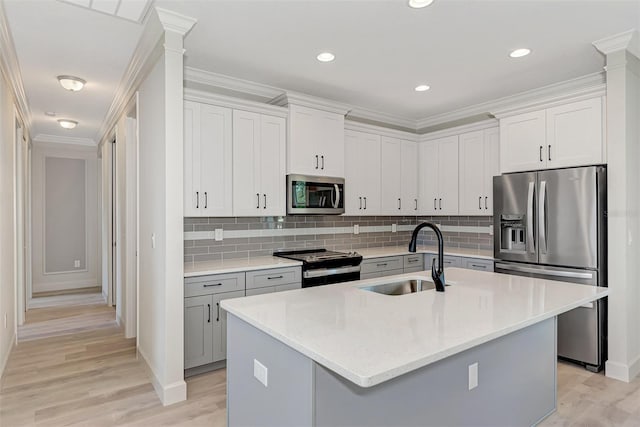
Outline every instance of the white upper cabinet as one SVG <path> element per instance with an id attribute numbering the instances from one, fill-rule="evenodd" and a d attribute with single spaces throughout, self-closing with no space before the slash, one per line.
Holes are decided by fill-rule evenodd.
<path id="1" fill-rule="evenodd" d="M 287 172 L 300 174 L 321 176 L 344 177 L 345 168 L 344 163 L 344 115 L 291 104 L 289 108 L 289 137 L 287 141 Z"/>
<path id="2" fill-rule="evenodd" d="M 418 180 L 417 171 L 417 146 L 415 142 L 386 137 L 381 138 L 381 213 L 389 215 L 416 215 L 418 210 L 417 184 Z"/>
<path id="3" fill-rule="evenodd" d="M 458 136 L 451 136 L 430 141 L 419 143 L 418 149 L 419 175 L 418 189 L 419 193 L 419 214 L 426 215 L 458 215 Z"/>
<path id="4" fill-rule="evenodd" d="M 401 150 L 401 194 L 402 200 L 401 213 L 404 215 L 417 215 L 418 211 L 418 150 L 416 142 L 403 140 Z"/>
<path id="5" fill-rule="evenodd" d="M 232 216 L 232 113 L 231 109 L 193 102 L 185 100 L 184 105 L 184 216 L 193 217 Z"/>
<path id="6" fill-rule="evenodd" d="M 380 215 L 380 207 L 381 182 L 380 173 L 381 167 L 381 137 L 377 135 L 347 130 L 344 133 L 345 149 L 344 153 L 346 174 L 345 179 L 345 215 Z"/>
<path id="7" fill-rule="evenodd" d="M 286 134 L 285 119 L 245 111 L 233 110 L 233 210 L 234 216 L 276 216 L 285 215 L 285 160 Z"/>
<path id="8" fill-rule="evenodd" d="M 500 119 L 500 169 L 502 173 L 564 167 L 579 166 L 604 163 L 604 148 L 602 126 L 602 98 L 593 98 L 546 109 L 508 117 Z"/>
<path id="9" fill-rule="evenodd" d="M 499 175 L 499 128 L 492 128 L 459 135 L 459 215 L 492 215 L 493 196 L 492 191 L 492 185 L 493 176 Z"/>

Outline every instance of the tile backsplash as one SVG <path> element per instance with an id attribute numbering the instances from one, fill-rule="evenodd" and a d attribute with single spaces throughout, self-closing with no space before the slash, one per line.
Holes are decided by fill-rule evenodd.
<path id="1" fill-rule="evenodd" d="M 489 227 L 492 223 L 492 217 L 458 216 L 445 217 L 411 216 L 323 216 L 311 216 L 184 218 L 184 246 L 185 262 L 246 258 L 271 255 L 276 249 L 317 248 L 346 251 L 369 247 L 396 246 L 408 245 L 413 227 L 424 220 L 442 225 L 445 246 L 452 248 L 493 249 L 493 238 L 489 233 Z M 419 244 L 436 245 L 435 234 L 426 230 L 419 236 Z M 224 239 L 220 242 L 213 239 L 214 229 L 224 229 Z M 353 234 L 353 225 L 359 225 L 360 234 Z M 397 232 L 392 232 L 391 228 L 394 223 L 397 227 Z"/>

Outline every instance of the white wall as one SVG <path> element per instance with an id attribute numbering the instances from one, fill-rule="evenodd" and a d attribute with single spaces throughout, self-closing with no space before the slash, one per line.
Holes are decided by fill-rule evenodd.
<path id="1" fill-rule="evenodd" d="M 32 172 L 32 224 L 33 228 L 32 247 L 32 289 L 34 293 L 39 292 L 99 286 L 100 282 L 98 275 L 99 254 L 98 229 L 98 164 L 96 148 L 58 144 L 35 143 L 33 151 Z M 73 260 L 79 258 L 72 253 L 64 254 L 68 269 L 57 268 L 52 271 L 46 268 L 46 260 L 47 252 L 58 251 L 64 252 L 71 247 L 63 244 L 63 237 L 55 242 L 47 242 L 47 237 L 56 237 L 46 232 L 46 218 L 50 210 L 46 205 L 47 193 L 46 166 L 48 158 L 57 158 L 85 161 L 85 183 L 77 188 L 84 188 L 85 220 L 84 224 L 78 224 L 80 234 L 85 234 L 85 264 L 74 271 Z M 64 211 L 64 206 L 54 205 L 60 213 Z M 50 204 L 58 199 L 54 197 L 49 199 Z"/>
<path id="2" fill-rule="evenodd" d="M 0 75 L 0 231 L 0 376 L 4 370 L 11 349 L 15 340 L 16 328 L 15 316 L 16 296 L 16 273 L 15 269 L 16 255 L 15 251 L 16 247 L 15 188 L 15 115 L 12 95 L 4 78 Z"/>

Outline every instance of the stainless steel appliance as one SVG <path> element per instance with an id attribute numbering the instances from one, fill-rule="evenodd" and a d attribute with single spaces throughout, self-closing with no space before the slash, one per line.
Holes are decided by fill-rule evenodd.
<path id="1" fill-rule="evenodd" d="M 362 256 L 353 251 L 348 253 L 328 251 L 325 249 L 309 249 L 307 250 L 277 251 L 272 255 L 295 260 L 302 261 L 302 288 L 310 287 L 337 283 L 351 281 L 360 279 L 360 265 L 362 261 Z"/>
<path id="2" fill-rule="evenodd" d="M 297 175 L 291 174 L 287 176 L 287 214 L 340 214 L 344 213 L 344 178 Z"/>
<path id="3" fill-rule="evenodd" d="M 593 286 L 607 286 L 607 264 L 606 251 L 607 237 L 606 214 L 606 166 L 583 167 L 508 174 L 493 178 L 494 207 L 494 252 L 496 272 L 570 282 Z M 591 371 L 600 371 L 606 358 L 606 300 L 601 300 L 597 303 L 583 306 L 558 317 L 558 356 L 584 364 Z"/>

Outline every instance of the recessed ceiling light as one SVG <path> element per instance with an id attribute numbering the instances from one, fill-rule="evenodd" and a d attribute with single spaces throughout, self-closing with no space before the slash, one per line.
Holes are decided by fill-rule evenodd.
<path id="1" fill-rule="evenodd" d="M 529 54 L 530 54 L 531 50 L 526 48 L 520 48 L 512 51 L 509 55 L 510 57 L 514 58 L 518 58 L 523 57 Z"/>
<path id="2" fill-rule="evenodd" d="M 423 8 L 428 6 L 432 4 L 434 0 L 409 0 L 408 3 L 409 7 L 418 9 L 419 8 Z"/>
<path id="3" fill-rule="evenodd" d="M 330 62 L 334 60 L 335 59 L 335 55 L 329 52 L 324 52 L 317 55 L 317 60 L 321 62 Z"/>
<path id="4" fill-rule="evenodd" d="M 75 128 L 78 124 L 78 122 L 73 120 L 65 119 L 59 119 L 58 122 L 60 125 L 62 127 L 66 129 L 71 129 Z"/>
<path id="5" fill-rule="evenodd" d="M 86 81 L 80 78 L 66 75 L 62 75 L 57 77 L 58 81 L 64 89 L 75 92 L 76 91 L 80 91 L 86 83 Z"/>
<path id="6" fill-rule="evenodd" d="M 415 87 L 415 91 L 419 92 L 423 92 L 429 90 L 430 88 L 430 86 L 426 85 L 420 85 Z"/>
<path id="7" fill-rule="evenodd" d="M 56 113 L 52 111 L 48 111 L 44 113 L 46 114 L 44 115 L 46 115 L 50 117 L 55 117 L 56 115 Z"/>

